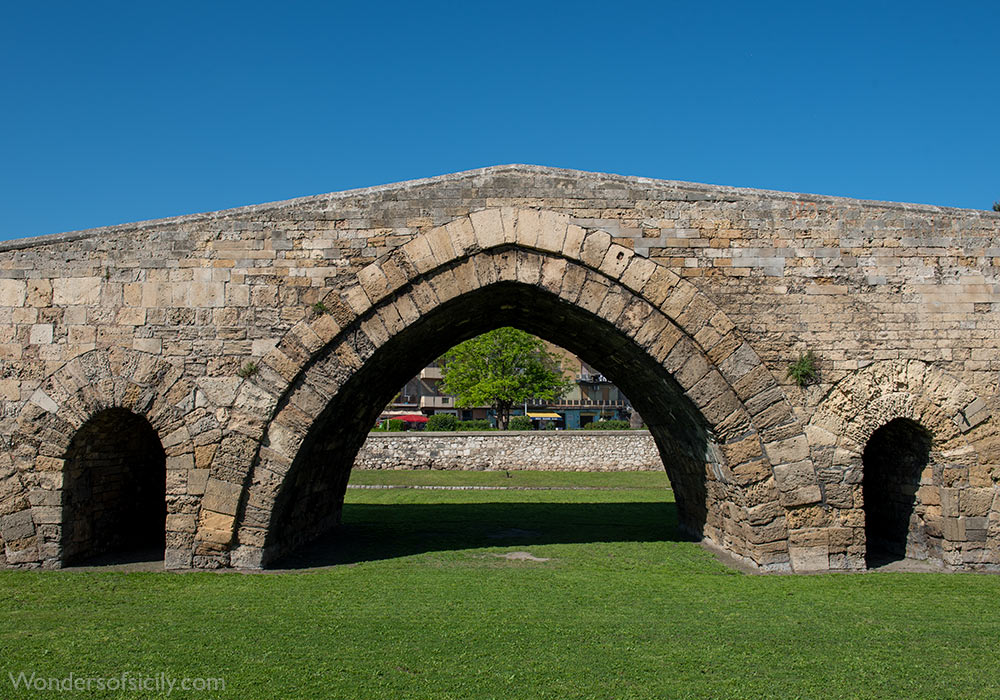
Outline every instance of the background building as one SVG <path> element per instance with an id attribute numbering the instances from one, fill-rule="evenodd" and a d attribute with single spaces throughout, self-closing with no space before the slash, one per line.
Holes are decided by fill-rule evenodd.
<path id="1" fill-rule="evenodd" d="M 633 420 L 633 409 L 629 401 L 615 384 L 576 355 L 558 346 L 546 342 L 549 351 L 558 356 L 564 374 L 573 384 L 567 393 L 555 401 L 531 400 L 512 409 L 511 415 L 529 415 L 537 429 L 576 429 L 598 420 Z M 487 419 L 496 425 L 492 408 L 484 407 L 460 408 L 456 406 L 456 397 L 442 391 L 442 369 L 433 362 L 404 385 L 394 399 L 382 413 L 381 420 L 419 412 L 427 416 L 439 413 L 453 414 L 462 420 Z"/>

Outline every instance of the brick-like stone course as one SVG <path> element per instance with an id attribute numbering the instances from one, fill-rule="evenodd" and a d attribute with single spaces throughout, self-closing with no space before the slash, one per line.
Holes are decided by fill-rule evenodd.
<path id="1" fill-rule="evenodd" d="M 649 431 L 484 431 L 455 433 L 432 432 L 371 433 L 359 452 L 353 467 L 361 469 L 381 469 L 506 470 L 519 469 L 565 471 L 663 471 L 663 464 Z"/>

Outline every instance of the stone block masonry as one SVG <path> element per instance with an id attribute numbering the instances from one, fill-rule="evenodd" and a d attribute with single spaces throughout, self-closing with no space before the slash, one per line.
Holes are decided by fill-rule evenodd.
<path id="1" fill-rule="evenodd" d="M 501 325 L 515 325 L 564 346 L 614 380 L 642 413 L 673 487 L 681 526 L 764 571 L 851 570 L 871 565 L 870 541 L 956 569 L 1000 569 L 1000 445 L 997 374 L 1000 370 L 1000 214 L 653 180 L 528 166 L 502 166 L 424 180 L 169 219 L 0 243 L 0 566 L 54 567 L 112 546 L 161 546 L 168 567 L 262 567 L 339 522 L 347 478 L 379 412 L 407 379 L 450 345 Z M 819 381 L 801 388 L 786 376 L 788 364 L 807 350 L 818 358 Z M 902 435 L 926 436 L 928 449 L 900 461 Z M 140 517 L 155 510 L 161 533 Z M 893 514 L 883 526 L 875 511 Z"/>
<path id="2" fill-rule="evenodd" d="M 461 433 L 433 432 L 371 433 L 358 453 L 354 469 L 392 470 L 396 469 L 491 470 L 612 471 L 662 471 L 664 466 L 649 431 L 486 431 Z"/>

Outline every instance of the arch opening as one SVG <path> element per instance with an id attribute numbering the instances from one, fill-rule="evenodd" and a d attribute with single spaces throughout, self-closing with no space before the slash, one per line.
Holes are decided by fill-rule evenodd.
<path id="1" fill-rule="evenodd" d="M 862 484 L 865 520 L 866 552 L 866 564 L 869 568 L 908 558 L 927 559 L 929 543 L 917 501 L 917 494 L 923 473 L 931 461 L 932 435 L 922 425 L 910 419 L 897 418 L 878 428 L 870 437 L 863 452 L 863 480 Z"/>
<path id="2" fill-rule="evenodd" d="M 165 539 L 166 497 L 166 455 L 157 433 L 145 418 L 122 408 L 110 408 L 98 412 L 76 431 L 65 456 L 62 514 L 62 560 L 64 564 L 74 564 L 98 557 L 122 560 L 137 558 L 163 558 Z"/>
<path id="3" fill-rule="evenodd" d="M 356 370 L 340 362 L 317 360 L 310 371 L 315 375 L 344 373 L 331 399 L 318 406 L 314 415 L 301 416 L 309 424 L 305 437 L 281 482 L 271 514 L 257 512 L 248 504 L 245 522 L 259 522 L 267 527 L 264 561 L 265 565 L 339 522 L 346 485 L 357 453 L 381 411 L 403 383 L 440 354 L 457 343 L 497 327 L 513 326 L 536 335 L 575 353 L 619 386 L 644 418 L 657 445 L 674 490 L 680 527 L 688 535 L 701 538 L 708 517 L 708 464 L 725 462 L 714 445 L 711 427 L 671 373 L 621 329 L 586 310 L 536 286 L 515 282 L 497 282 L 442 303 L 393 335 L 376 350 L 364 334 L 354 334 L 349 350 L 364 360 Z"/>

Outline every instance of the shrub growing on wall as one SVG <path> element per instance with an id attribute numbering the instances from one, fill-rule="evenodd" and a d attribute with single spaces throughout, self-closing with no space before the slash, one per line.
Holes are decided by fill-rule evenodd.
<path id="1" fill-rule="evenodd" d="M 787 371 L 787 376 L 793 379 L 800 387 L 804 387 L 817 380 L 818 376 L 817 357 L 811 350 L 804 353 L 800 353 L 797 360 L 789 365 Z"/>

